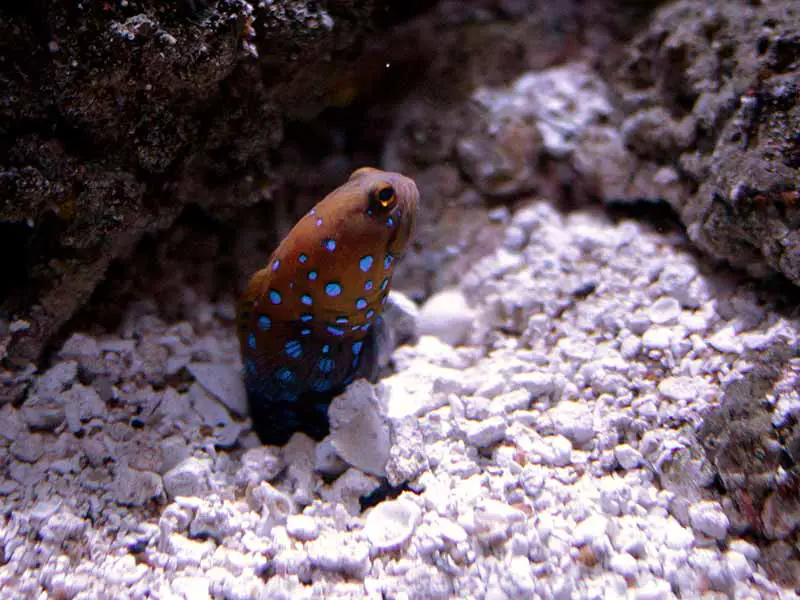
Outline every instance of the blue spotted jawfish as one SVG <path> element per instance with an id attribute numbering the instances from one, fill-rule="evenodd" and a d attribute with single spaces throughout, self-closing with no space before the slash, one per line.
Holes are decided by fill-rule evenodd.
<path id="1" fill-rule="evenodd" d="M 324 436 L 328 429 L 327 409 L 332 398 L 358 377 L 374 381 L 378 371 L 376 343 L 395 268 L 412 238 L 420 194 L 413 180 L 398 173 L 363 167 L 353 172 L 345 183 L 325 197 L 293 227 L 271 256 L 266 266 L 252 276 L 238 306 L 238 334 L 244 367 L 244 376 L 254 428 L 264 443 L 284 444 L 294 431 L 303 431 L 316 438 Z"/>

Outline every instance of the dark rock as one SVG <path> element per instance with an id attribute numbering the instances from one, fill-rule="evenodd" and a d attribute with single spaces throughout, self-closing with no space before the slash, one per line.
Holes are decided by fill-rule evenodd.
<path id="1" fill-rule="evenodd" d="M 617 75 L 624 107 L 630 115 L 623 124 L 627 144 L 642 159 L 664 167 L 679 165 L 686 193 L 666 198 L 680 214 L 692 240 L 707 253 L 758 276 L 779 272 L 800 286 L 800 86 L 800 10 L 793 2 L 755 3 L 740 1 L 711 4 L 697 0 L 682 0 L 659 9 L 648 28 L 634 39 L 628 59 Z"/>
<path id="2" fill-rule="evenodd" d="M 731 521 L 747 523 L 754 532 L 772 539 L 788 537 L 800 521 L 800 508 L 795 500 L 800 478 L 800 467 L 791 457 L 791 433 L 788 427 L 776 427 L 773 421 L 772 408 L 767 397 L 797 351 L 780 342 L 759 357 L 755 357 L 753 368 L 742 377 L 727 385 L 721 405 L 705 415 L 698 437 L 723 486 L 733 499 L 738 512 Z"/>

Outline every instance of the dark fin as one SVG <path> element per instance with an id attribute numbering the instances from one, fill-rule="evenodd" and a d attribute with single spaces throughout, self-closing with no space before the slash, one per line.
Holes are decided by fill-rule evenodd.
<path id="1" fill-rule="evenodd" d="M 364 342 L 360 364 L 352 376 L 351 381 L 361 378 L 365 379 L 371 383 L 376 383 L 380 372 L 379 357 L 379 345 L 384 337 L 385 320 L 380 316 L 375 319 L 374 324 Z"/>
<path id="2" fill-rule="evenodd" d="M 253 422 L 253 428 L 263 444 L 268 445 L 285 445 L 294 433 L 301 432 L 318 441 L 325 437 L 329 431 L 329 424 L 327 414 L 327 408 L 333 395 L 328 395 L 322 398 L 320 394 L 312 393 L 301 394 L 296 402 L 273 401 L 252 393 L 248 393 L 250 416 Z"/>
<path id="3" fill-rule="evenodd" d="M 300 323 L 282 324 L 273 323 L 269 332 L 271 339 L 258 335 L 255 349 L 248 348 L 244 351 L 245 367 L 245 380 L 254 429 L 264 444 L 284 445 L 294 432 L 303 432 L 318 441 L 330 432 L 327 411 L 333 398 L 344 391 L 345 387 L 354 380 L 361 378 L 374 382 L 378 376 L 377 343 L 377 332 L 374 326 L 362 341 L 348 338 L 327 337 L 323 339 L 307 336 L 302 338 L 302 359 L 293 359 L 280 349 L 286 339 L 298 339 L 292 332 L 305 325 Z"/>

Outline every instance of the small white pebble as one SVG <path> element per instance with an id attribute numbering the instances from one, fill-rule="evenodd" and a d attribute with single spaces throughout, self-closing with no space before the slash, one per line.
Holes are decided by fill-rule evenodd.
<path id="1" fill-rule="evenodd" d="M 550 451 L 547 455 L 543 457 L 547 463 L 553 466 L 562 467 L 568 465 L 572 462 L 572 456 L 573 446 L 569 439 L 561 435 L 549 436 L 543 439 L 549 444 Z"/>
<path id="2" fill-rule="evenodd" d="M 653 324 L 662 325 L 675 322 L 680 314 L 681 310 L 680 304 L 676 298 L 665 296 L 655 301 L 648 309 L 648 315 Z"/>
<path id="3" fill-rule="evenodd" d="M 469 422 L 466 428 L 466 436 L 469 444 L 476 447 L 483 448 L 491 446 L 501 441 L 505 437 L 506 427 L 506 422 L 504 418 L 498 415 L 476 422 Z"/>
<path id="4" fill-rule="evenodd" d="M 641 338 L 635 335 L 630 335 L 624 339 L 620 347 L 620 353 L 624 358 L 629 359 L 636 357 L 639 353 L 642 346 L 642 342 Z"/>
<path id="5" fill-rule="evenodd" d="M 506 248 L 513 251 L 520 250 L 527 243 L 527 237 L 525 232 L 520 226 L 512 225 L 505 229 L 503 244 Z"/>
<path id="6" fill-rule="evenodd" d="M 638 564 L 636 559 L 628 553 L 624 552 L 619 554 L 614 555 L 609 562 L 610 569 L 625 577 L 634 578 L 638 573 Z"/>
<path id="7" fill-rule="evenodd" d="M 738 539 L 733 539 L 729 545 L 730 550 L 741 554 L 751 561 L 757 561 L 760 556 L 760 551 L 758 547 L 744 540 Z"/>
<path id="8" fill-rule="evenodd" d="M 399 547 L 412 535 L 421 517 L 421 510 L 414 502 L 402 497 L 392 501 L 381 503 L 371 510 L 367 516 L 364 528 L 367 538 L 374 548 L 380 550 L 387 550 Z"/>
<path id="9" fill-rule="evenodd" d="M 620 444 L 615 449 L 615 457 L 622 468 L 626 470 L 634 469 L 642 464 L 643 458 L 640 452 L 628 444 Z"/>
<path id="10" fill-rule="evenodd" d="M 660 580 L 651 580 L 635 591 L 634 596 L 635 600 L 663 600 L 674 596 L 671 592 L 670 586 L 668 582 L 658 579 Z"/>
<path id="11" fill-rule="evenodd" d="M 718 540 L 724 539 L 727 535 L 730 523 L 728 518 L 724 513 L 719 503 L 714 501 L 703 501 L 693 504 L 689 509 L 689 516 L 691 527 L 703 534 Z"/>
<path id="12" fill-rule="evenodd" d="M 744 581 L 748 579 L 752 573 L 752 568 L 747 559 L 744 555 L 738 552 L 730 550 L 725 555 L 729 571 L 731 575 L 735 580 Z"/>
<path id="13" fill-rule="evenodd" d="M 319 534 L 319 525 L 315 519 L 307 515 L 291 515 L 287 517 L 286 526 L 287 533 L 296 539 L 303 541 L 309 541 L 317 538 Z"/>
<path id="14" fill-rule="evenodd" d="M 722 352 L 736 354 L 740 354 L 743 350 L 743 345 L 741 341 L 738 337 L 735 329 L 732 325 L 728 325 L 720 330 L 708 339 L 708 343 L 714 348 Z"/>
<path id="15" fill-rule="evenodd" d="M 511 379 L 512 383 L 523 388 L 530 393 L 532 398 L 536 398 L 542 395 L 551 393 L 554 389 L 555 383 L 555 377 L 553 374 L 544 372 L 525 372 L 514 375 Z"/>
<path id="16" fill-rule="evenodd" d="M 670 377 L 663 380 L 658 384 L 658 391 L 669 399 L 687 402 L 698 398 L 707 391 L 708 385 L 703 378 L 699 377 L 677 376 L 679 377 Z"/>
<path id="17" fill-rule="evenodd" d="M 642 336 L 642 343 L 645 348 L 650 350 L 655 349 L 662 350 L 668 348 L 670 345 L 673 334 L 673 330 L 669 327 L 659 326 L 654 326 L 647 329 Z"/>
<path id="18" fill-rule="evenodd" d="M 606 530 L 608 526 L 608 519 L 600 515 L 591 515 L 579 523 L 575 528 L 572 535 L 572 541 L 574 545 L 579 546 L 588 544 L 600 538 L 606 534 Z"/>

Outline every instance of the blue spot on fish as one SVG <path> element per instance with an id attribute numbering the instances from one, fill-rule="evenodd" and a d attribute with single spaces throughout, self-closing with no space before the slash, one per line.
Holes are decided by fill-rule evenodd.
<path id="1" fill-rule="evenodd" d="M 319 392 L 325 392 L 332 388 L 332 384 L 329 380 L 325 379 L 320 379 L 312 381 L 311 386 L 312 390 Z M 328 407 L 315 407 L 321 410 Z"/>
<path id="2" fill-rule="evenodd" d="M 336 241 L 332 239 L 326 239 L 324 240 L 323 241 L 323 246 L 326 250 L 330 251 L 334 251 L 336 248 Z"/>
<path id="3" fill-rule="evenodd" d="M 364 285 L 365 292 L 366 291 L 370 291 L 373 287 L 373 281 L 371 280 L 367 280 Z"/>
<path id="4" fill-rule="evenodd" d="M 254 334 L 251 332 L 248 336 L 247 341 L 248 345 L 251 349 L 255 349 L 256 347 L 256 338 Z"/>
<path id="5" fill-rule="evenodd" d="M 361 258 L 359 262 L 360 268 L 363 272 L 368 272 L 373 264 L 373 258 L 370 254 Z"/>
<path id="6" fill-rule="evenodd" d="M 322 348 L 322 353 L 328 353 L 330 346 L 327 344 L 325 344 Z"/>
<path id="7" fill-rule="evenodd" d="M 389 216 L 386 221 L 386 225 L 391 228 L 392 227 L 394 226 L 394 220 L 392 216 Z"/>
<path id="8" fill-rule="evenodd" d="M 340 284 L 333 282 L 326 284 L 325 291 L 328 296 L 335 297 L 342 293 L 342 288 Z"/>
<path id="9" fill-rule="evenodd" d="M 282 300 L 281 294 L 276 290 L 275 291 L 274 289 L 269 291 L 269 298 L 272 304 L 278 305 L 281 304 Z"/>
<path id="10" fill-rule="evenodd" d="M 294 372 L 290 369 L 285 366 L 277 371 L 276 375 L 281 382 L 287 383 L 292 383 L 296 380 L 296 376 Z"/>
<path id="11" fill-rule="evenodd" d="M 263 331 L 269 330 L 271 327 L 271 322 L 270 318 L 264 315 L 261 315 L 258 320 L 258 327 Z"/>
<path id="12" fill-rule="evenodd" d="M 323 373 L 328 373 L 332 371 L 335 365 L 333 359 L 329 358 L 323 358 L 318 361 L 318 366 L 319 370 Z"/>
<path id="13" fill-rule="evenodd" d="M 341 317 L 337 317 L 335 321 L 337 323 L 335 324 L 343 325 L 348 323 L 349 321 L 350 320 L 346 317 L 342 316 Z"/>
<path id="14" fill-rule="evenodd" d="M 301 253 L 298 258 L 299 262 L 302 263 L 306 263 L 308 259 L 308 257 L 305 253 Z"/>
<path id="15" fill-rule="evenodd" d="M 317 279 L 318 277 L 318 272 L 314 270 L 313 270 L 308 273 L 308 279 L 313 281 Z"/>
<path id="16" fill-rule="evenodd" d="M 363 343 L 362 341 L 358 341 L 353 343 L 352 347 L 352 351 L 356 356 L 360 353 L 362 349 Z"/>
<path id="17" fill-rule="evenodd" d="M 312 320 L 314 316 L 310 313 L 304 313 L 300 315 L 300 320 L 303 322 L 307 322 Z"/>
<path id="18" fill-rule="evenodd" d="M 284 348 L 287 355 L 291 357 L 296 359 L 301 357 L 303 353 L 302 350 L 302 346 L 300 342 L 295 340 L 291 340 L 285 344 Z"/>
<path id="19" fill-rule="evenodd" d="M 390 279 L 386 278 L 381 282 L 380 289 L 383 291 L 385 291 L 386 287 L 388 286 L 389 280 Z"/>
<path id="20" fill-rule="evenodd" d="M 303 294 L 301 297 L 301 302 L 305 305 L 309 306 L 313 304 L 313 300 L 311 296 L 308 294 Z"/>
<path id="21" fill-rule="evenodd" d="M 362 298 L 359 298 L 356 302 L 355 306 L 358 310 L 362 310 L 367 307 L 368 304 L 366 299 Z"/>
<path id="22" fill-rule="evenodd" d="M 311 330 L 309 329 L 305 329 L 301 330 L 301 335 L 304 336 L 308 336 L 311 334 Z"/>
<path id="23" fill-rule="evenodd" d="M 280 265 L 280 260 L 275 260 L 273 263 L 272 268 L 273 272 L 278 270 L 278 269 Z"/>
<path id="24" fill-rule="evenodd" d="M 394 258 L 392 254 L 387 254 L 384 260 L 384 267 L 385 269 L 389 269 L 393 262 Z"/>
<path id="25" fill-rule="evenodd" d="M 333 335 L 336 336 L 341 336 L 345 333 L 342 329 L 328 325 L 327 327 L 327 331 Z"/>
<path id="26" fill-rule="evenodd" d="M 318 218 L 316 222 L 316 226 L 319 227 L 321 226 L 323 221 L 321 217 L 319 218 Z"/>
<path id="27" fill-rule="evenodd" d="M 369 309 L 365 314 L 365 315 L 367 319 L 371 319 L 374 316 L 375 312 L 373 309 Z"/>

